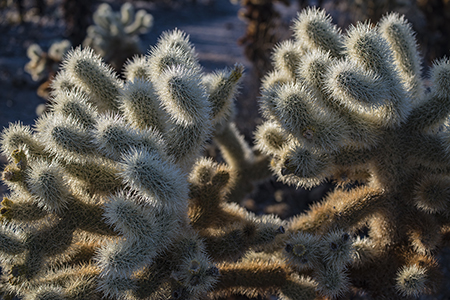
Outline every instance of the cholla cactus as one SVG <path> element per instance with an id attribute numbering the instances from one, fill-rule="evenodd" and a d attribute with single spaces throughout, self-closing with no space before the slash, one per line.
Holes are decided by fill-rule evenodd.
<path id="1" fill-rule="evenodd" d="M 346 266 L 347 272 L 333 264 L 330 269 L 316 277 L 318 282 L 324 280 L 337 287 L 326 291 L 319 283 L 319 289 L 325 296 L 337 296 L 352 287 L 362 290 L 375 299 L 404 299 L 437 290 L 439 274 L 434 254 L 448 241 L 450 199 L 449 188 L 449 134 L 446 123 L 450 112 L 450 62 L 446 59 L 435 62 L 430 72 L 431 89 L 427 93 L 421 74 L 421 61 L 411 27 L 404 18 L 396 14 L 388 14 L 376 25 L 368 23 L 354 25 L 343 35 L 331 22 L 331 18 L 320 9 L 309 9 L 300 13 L 293 26 L 294 39 L 282 43 L 275 49 L 274 58 L 275 70 L 264 79 L 261 106 L 267 121 L 258 129 L 256 136 L 259 149 L 272 157 L 272 168 L 279 180 L 292 185 L 310 188 L 329 178 L 342 185 L 327 196 L 324 201 L 313 206 L 309 212 L 291 220 L 287 230 L 297 233 L 288 246 L 292 262 L 298 267 L 313 267 L 318 255 L 310 248 L 317 243 L 309 234 L 326 236 L 335 231 L 357 232 L 367 226 L 368 234 L 363 239 L 354 242 L 354 250 L 359 258 Z M 339 249 L 339 242 L 331 242 L 332 248 Z"/>
<path id="2" fill-rule="evenodd" d="M 64 55 L 71 49 L 71 43 L 67 40 L 63 40 L 58 42 L 54 42 L 50 47 L 47 52 L 44 52 L 41 47 L 37 44 L 30 45 L 27 50 L 27 56 L 31 59 L 25 66 L 25 71 L 29 73 L 34 81 L 38 81 L 46 79 L 38 88 L 37 91 L 38 96 L 49 100 L 50 93 L 50 89 L 53 79 L 57 72 Z M 37 107 L 36 111 L 39 116 L 48 109 L 48 105 L 42 104 Z"/>
<path id="3" fill-rule="evenodd" d="M 58 66 L 62 59 L 64 55 L 71 47 L 71 43 L 67 40 L 56 42 L 51 45 L 48 52 L 44 52 L 41 47 L 37 44 L 33 44 L 28 47 L 27 51 L 27 55 L 30 60 L 25 66 L 25 71 L 29 73 L 34 81 L 38 81 L 44 78 L 53 76 L 58 70 Z"/>
<path id="4" fill-rule="evenodd" d="M 123 4 L 119 12 L 114 12 L 108 3 L 104 3 L 99 6 L 93 16 L 95 25 L 89 27 L 87 31 L 87 36 L 83 43 L 84 46 L 88 46 L 94 49 L 94 51 L 105 59 L 105 61 L 112 65 L 115 70 L 121 72 L 124 64 L 127 60 L 135 55 L 142 54 L 142 52 L 138 35 L 148 32 L 152 26 L 153 22 L 153 17 L 144 10 L 140 10 L 135 12 L 132 4 L 127 2 Z"/>
<path id="5" fill-rule="evenodd" d="M 123 82 L 89 49 L 76 48 L 64 58 L 63 68 L 53 83 L 54 104 L 51 111 L 36 122 L 34 131 L 19 123 L 11 125 L 2 135 L 2 151 L 11 160 L 1 176 L 12 192 L 3 198 L 1 211 L 0 252 L 4 274 L 1 289 L 4 295 L 18 295 L 27 299 L 200 299 L 214 288 L 220 279 L 218 264 L 236 260 L 250 250 L 272 244 L 284 231 L 282 221 L 275 217 L 257 217 L 234 204 L 227 204 L 224 200 L 234 176 L 232 170 L 206 159 L 197 160 L 214 124 L 226 126 L 232 113 L 234 93 L 243 71 L 241 66 L 211 74 L 203 74 L 192 46 L 184 33 L 177 30 L 164 34 L 148 56 L 138 57 L 126 66 L 127 81 Z"/>
<path id="6" fill-rule="evenodd" d="M 2 135 L 2 151 L 11 159 L 2 176 L 12 192 L 1 203 L 0 252 L 4 274 L 1 289 L 4 294 L 21 296 L 25 299 L 193 299 L 215 298 L 236 293 L 251 296 L 275 294 L 282 300 L 341 298 L 358 289 L 377 299 L 406 299 L 436 290 L 439 274 L 437 262 L 433 255 L 448 241 L 450 224 L 448 209 L 448 136 L 446 125 L 449 103 L 450 63 L 443 59 L 432 68 L 432 92 L 426 93 L 419 75 L 419 59 L 410 28 L 400 16 L 390 14 L 376 27 L 361 23 L 350 30 L 344 39 L 323 11 L 313 9 L 302 12 L 295 24 L 296 40 L 280 44 L 275 55 L 276 70 L 266 77 L 261 101 L 267 121 L 256 133 L 259 150 L 272 158 L 272 168 L 282 181 L 299 186 L 311 187 L 330 177 L 343 184 L 305 214 L 284 222 L 275 216 L 256 216 L 238 205 L 251 182 L 265 177 L 268 158 L 247 146 L 230 119 L 233 114 L 232 102 L 243 70 L 240 66 L 211 74 L 203 74 L 188 36 L 177 30 L 165 33 L 147 56 L 137 57 L 125 67 L 126 82 L 121 81 L 90 49 L 71 50 L 53 84 L 55 102 L 50 113 L 37 120 L 34 131 L 19 123 L 11 125 Z M 212 135 L 219 144 L 227 164 L 220 164 L 199 156 L 204 144 Z M 354 187 L 343 185 L 351 180 L 359 181 Z"/>

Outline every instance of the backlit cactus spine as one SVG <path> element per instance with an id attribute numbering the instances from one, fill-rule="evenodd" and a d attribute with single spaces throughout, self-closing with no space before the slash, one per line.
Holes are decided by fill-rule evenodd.
<path id="1" fill-rule="evenodd" d="M 309 234 L 324 236 L 338 229 L 351 233 L 368 226 L 368 236 L 354 243 L 353 248 L 359 259 L 347 265 L 341 281 L 347 283 L 336 293 L 319 288 L 325 296 L 336 296 L 346 292 L 351 286 L 365 292 L 375 299 L 405 299 L 425 293 L 433 293 L 438 289 L 439 273 L 434 255 L 448 237 L 450 200 L 448 175 L 450 154 L 448 148 L 449 135 L 446 124 L 450 111 L 450 63 L 447 58 L 436 62 L 430 70 L 431 91 L 426 94 L 425 84 L 420 74 L 421 63 L 411 26 L 400 15 L 388 14 L 376 26 L 368 23 L 354 25 L 343 35 L 331 22 L 331 18 L 320 9 L 309 9 L 300 13 L 293 26 L 294 39 L 280 44 L 274 52 L 275 70 L 265 77 L 261 105 L 266 121 L 257 131 L 257 143 L 262 152 L 272 156 L 272 169 L 281 181 L 297 186 L 312 187 L 326 180 L 335 180 L 340 186 L 320 203 L 314 205 L 310 211 L 291 220 L 287 229 L 294 234 L 288 245 L 290 260 L 297 266 L 307 266 L 319 256 L 308 246 L 316 243 Z M 334 272 L 324 272 L 324 279 L 330 281 Z M 296 253 L 304 253 L 305 261 L 299 260 Z M 351 189 L 345 183 L 359 183 Z M 317 273 L 315 277 L 319 282 L 321 275 Z"/>

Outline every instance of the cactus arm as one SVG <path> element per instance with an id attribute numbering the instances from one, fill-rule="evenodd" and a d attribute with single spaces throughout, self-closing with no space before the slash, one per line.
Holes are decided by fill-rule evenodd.
<path id="1" fill-rule="evenodd" d="M 393 52 L 395 64 L 400 73 L 401 79 L 409 93 L 412 101 L 416 103 L 422 100 L 425 92 L 421 77 L 420 78 L 422 61 L 411 25 L 406 21 L 404 17 L 397 14 L 389 14 L 381 19 L 378 25 L 378 29 L 381 34 L 387 41 Z"/>
<path id="2" fill-rule="evenodd" d="M 434 127 L 438 124 L 442 123 L 447 119 L 450 112 L 450 95 L 449 91 L 450 77 L 450 63 L 448 59 L 443 59 L 436 62 L 433 66 L 431 72 L 431 79 L 434 84 L 431 88 L 431 91 L 426 99 L 421 104 L 414 108 L 407 120 L 406 126 L 412 131 L 423 131 Z"/>
<path id="3" fill-rule="evenodd" d="M 230 294 L 230 291 L 234 291 L 249 297 L 262 296 L 275 293 L 283 294 L 282 299 L 315 299 L 316 295 L 314 291 L 315 286 L 315 282 L 308 278 L 304 277 L 295 277 L 290 269 L 278 262 L 274 262 L 268 263 L 262 260 L 254 259 L 238 263 L 223 263 L 218 266 L 221 275 L 215 289 L 211 294 L 216 298 L 219 296 L 225 296 Z"/>
<path id="4" fill-rule="evenodd" d="M 214 134 L 214 139 L 218 144 L 224 158 L 227 163 L 234 171 L 236 177 L 233 181 L 228 197 L 229 201 L 239 203 L 245 196 L 253 190 L 253 182 L 265 179 L 271 176 L 268 166 L 269 159 L 264 156 L 259 156 L 255 157 L 255 155 L 238 131 L 234 123 L 230 123 L 221 131 Z"/>
<path id="5" fill-rule="evenodd" d="M 331 17 L 326 14 L 323 10 L 316 8 L 310 8 L 298 14 L 293 26 L 294 35 L 297 41 L 303 44 L 310 49 L 319 49 L 325 52 L 330 52 L 331 55 L 338 58 L 342 56 L 344 49 L 343 37 L 341 35 L 340 31 L 331 21 Z"/>
<path id="6" fill-rule="evenodd" d="M 94 54 L 92 50 L 82 51 L 80 46 L 74 50 L 68 53 L 67 57 L 63 65 L 63 69 L 72 80 L 74 84 L 89 94 L 90 98 L 97 106 L 100 112 L 104 112 L 108 110 L 113 111 L 118 111 L 118 101 L 119 91 L 123 85 L 122 81 L 118 79 L 117 75 L 104 63 L 98 55 Z"/>
<path id="7" fill-rule="evenodd" d="M 320 232 L 325 232 L 331 228 L 337 227 L 346 230 L 350 230 L 360 222 L 384 206 L 382 205 L 386 199 L 382 191 L 373 188 L 361 187 L 351 192 L 350 194 L 342 190 L 337 190 L 330 194 L 323 202 L 313 205 L 308 213 L 294 218 L 289 222 L 288 231 L 297 232 L 295 231 Z M 341 201 L 344 197 L 347 201 Z"/>

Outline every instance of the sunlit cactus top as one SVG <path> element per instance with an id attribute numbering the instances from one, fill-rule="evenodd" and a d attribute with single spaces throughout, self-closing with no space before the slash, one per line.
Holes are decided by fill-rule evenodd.
<path id="1" fill-rule="evenodd" d="M 295 39 L 281 43 L 275 50 L 274 57 L 275 70 L 266 76 L 263 83 L 261 109 L 268 122 L 258 132 L 258 145 L 264 152 L 274 156 L 273 167 L 281 180 L 299 186 L 310 187 L 318 184 L 324 180 L 342 173 L 342 168 L 348 166 L 369 170 L 372 182 L 381 182 L 384 188 L 393 188 L 399 184 L 390 179 L 406 176 L 397 176 L 400 172 L 409 173 L 423 163 L 430 167 L 434 161 L 447 157 L 445 133 L 440 127 L 447 121 L 450 104 L 449 98 L 450 68 L 447 58 L 437 61 L 430 70 L 430 92 L 425 94 L 425 84 L 421 77 L 421 62 L 410 25 L 400 16 L 393 14 L 384 17 L 377 26 L 367 23 L 352 25 L 344 35 L 331 22 L 331 18 L 322 10 L 310 9 L 300 13 L 293 26 Z M 400 155 L 383 155 L 395 149 Z M 410 147 L 430 143 L 423 147 Z"/>

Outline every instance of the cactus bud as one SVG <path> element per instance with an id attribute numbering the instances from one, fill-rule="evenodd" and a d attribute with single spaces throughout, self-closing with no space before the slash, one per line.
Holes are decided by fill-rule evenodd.
<path id="1" fill-rule="evenodd" d="M 286 252 L 286 256 L 289 263 L 300 270 L 311 269 L 315 268 L 319 262 L 320 255 L 319 244 L 319 237 L 315 235 L 308 233 L 302 232 L 298 232 L 298 233 L 291 235 L 285 248 Z"/>
<path id="2" fill-rule="evenodd" d="M 414 264 L 409 266 L 403 266 L 397 274 L 396 283 L 396 287 L 399 293 L 404 296 L 411 296 L 416 297 L 427 291 L 427 285 L 428 277 L 426 268 Z"/>
<path id="3" fill-rule="evenodd" d="M 450 177 L 434 176 L 425 176 L 416 188 L 415 191 L 416 196 L 414 198 L 415 205 L 420 209 L 426 212 L 431 213 L 444 213 L 450 206 Z"/>
<path id="4" fill-rule="evenodd" d="M 145 81 L 149 81 L 151 77 L 151 76 L 148 63 L 148 58 L 145 56 L 136 56 L 129 60 L 127 61 L 124 67 L 124 75 L 127 81 L 132 82 L 134 82 L 135 79 L 139 79 Z"/>
<path id="5" fill-rule="evenodd" d="M 338 269 L 342 268 L 350 262 L 353 256 L 352 240 L 348 233 L 338 230 L 336 231 L 332 231 L 325 235 L 321 241 L 321 245 L 320 246 L 322 255 L 327 265 L 332 267 Z"/>

